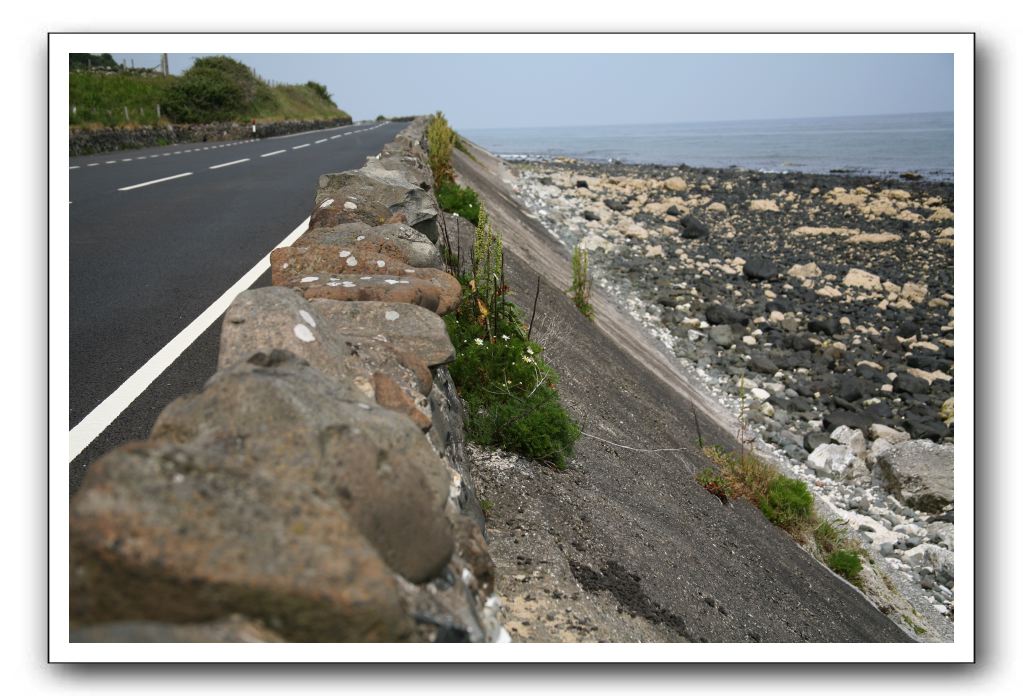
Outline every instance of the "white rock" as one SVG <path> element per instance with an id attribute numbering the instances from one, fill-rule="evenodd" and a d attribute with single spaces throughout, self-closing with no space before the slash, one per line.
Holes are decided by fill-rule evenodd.
<path id="1" fill-rule="evenodd" d="M 861 430 L 852 428 L 845 425 L 840 425 L 830 435 L 832 441 L 847 446 L 855 457 L 863 458 L 867 450 L 865 438 Z"/>
<path id="2" fill-rule="evenodd" d="M 750 335 L 744 335 L 741 340 L 744 344 L 749 346 L 753 346 L 757 344 L 756 338 Z"/>
<path id="3" fill-rule="evenodd" d="M 848 447 L 838 444 L 823 444 L 814 449 L 808 457 L 807 464 L 819 474 L 837 478 L 845 476 L 847 470 L 852 468 L 857 458 Z"/>
<path id="4" fill-rule="evenodd" d="M 910 440 L 911 436 L 907 433 L 903 432 L 882 424 L 872 424 L 869 429 L 870 438 L 886 440 L 890 444 L 895 444 Z"/>
<path id="5" fill-rule="evenodd" d="M 755 199 L 750 201 L 749 208 L 751 211 L 764 212 L 780 212 L 777 204 L 774 200 L 766 199 Z"/>
<path id="6" fill-rule="evenodd" d="M 883 286 L 880 277 L 874 274 L 864 270 L 855 268 L 849 270 L 842 282 L 846 286 L 859 288 L 871 291 L 881 292 Z"/>
<path id="7" fill-rule="evenodd" d="M 766 401 L 770 396 L 769 392 L 759 387 L 753 387 L 749 392 L 750 396 L 755 399 L 759 401 Z"/>
<path id="8" fill-rule="evenodd" d="M 822 270 L 813 262 L 805 264 L 797 264 L 792 266 L 787 272 L 788 275 L 794 277 L 805 280 L 820 277 L 822 274 Z"/>

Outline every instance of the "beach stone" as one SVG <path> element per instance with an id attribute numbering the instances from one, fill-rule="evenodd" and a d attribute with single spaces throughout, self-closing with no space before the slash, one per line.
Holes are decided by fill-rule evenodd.
<path id="1" fill-rule="evenodd" d="M 224 458 L 258 476 L 317 488 L 345 512 L 391 567 L 415 583 L 434 578 L 450 557 L 452 544 L 449 525 L 443 512 L 450 483 L 446 467 L 411 420 L 385 409 L 340 398 L 323 374 L 291 355 L 277 350 L 268 360 L 255 358 L 214 374 L 199 394 L 180 397 L 163 410 L 152 430 L 150 442 L 168 441 L 178 444 L 223 446 L 229 449 Z"/>
<path id="2" fill-rule="evenodd" d="M 798 264 L 791 266 L 787 272 L 787 275 L 802 280 L 811 280 L 822 276 L 824 272 L 813 262 L 805 264 Z"/>
<path id="3" fill-rule="evenodd" d="M 769 280 L 778 276 L 780 271 L 776 264 L 764 257 L 760 256 L 752 256 L 743 266 L 743 272 L 746 277 L 757 280 Z"/>
<path id="4" fill-rule="evenodd" d="M 893 382 L 893 386 L 896 392 L 912 394 L 924 394 L 930 391 L 930 385 L 926 380 L 909 374 L 904 373 L 898 375 Z"/>
<path id="5" fill-rule="evenodd" d="M 900 293 L 902 297 L 911 302 L 916 303 L 922 302 L 926 297 L 928 293 L 927 285 L 913 282 L 906 282 L 902 287 Z"/>
<path id="6" fill-rule="evenodd" d="M 308 299 L 329 299 L 343 301 L 372 301 L 415 304 L 442 315 L 456 309 L 461 299 L 461 285 L 453 276 L 435 269 L 416 269 L 415 274 L 404 274 L 400 276 L 377 274 L 362 276 L 355 274 L 338 274 L 320 273 L 291 278 L 287 286 L 297 288 Z"/>
<path id="7" fill-rule="evenodd" d="M 942 508 L 954 501 L 954 485 L 953 446 L 949 444 L 936 444 L 926 440 L 911 440 L 893 446 L 878 456 L 876 466 L 881 472 L 884 485 L 898 500 L 921 512 L 940 512 Z"/>
<path id="8" fill-rule="evenodd" d="M 309 230 L 296 240 L 292 247 L 316 245 L 339 246 L 350 249 L 357 243 L 377 256 L 390 257 L 416 268 L 443 268 L 443 262 L 440 251 L 426 236 L 407 225 L 398 223 L 381 225 L 373 227 L 360 222 L 343 224 L 332 227 L 322 227 Z"/>
<path id="9" fill-rule="evenodd" d="M 847 447 L 854 456 L 862 459 L 866 454 L 867 450 L 865 438 L 862 431 L 858 429 L 854 429 L 843 425 L 831 432 L 830 436 L 831 440 Z"/>
<path id="10" fill-rule="evenodd" d="M 819 474 L 835 478 L 846 478 L 848 473 L 852 472 L 854 464 L 859 460 L 848 447 L 838 444 L 823 444 L 812 450 L 807 459 L 807 465 Z"/>
<path id="11" fill-rule="evenodd" d="M 416 229 L 433 242 L 437 241 L 439 232 L 436 219 L 439 213 L 432 195 L 420 188 L 410 184 L 404 185 L 385 178 L 374 176 L 361 169 L 321 175 L 309 227 L 333 227 L 342 223 L 361 222 L 374 226 L 395 222 L 403 222 Z"/>
<path id="12" fill-rule="evenodd" d="M 753 212 L 780 212 L 779 208 L 776 201 L 768 199 L 754 199 L 749 202 L 749 210 Z"/>
<path id="13" fill-rule="evenodd" d="M 688 184 L 682 177 L 671 177 L 663 181 L 664 188 L 674 192 L 685 192 L 688 188 Z"/>
<path id="14" fill-rule="evenodd" d="M 808 452 L 812 452 L 821 445 L 825 445 L 830 443 L 830 437 L 828 433 L 813 431 L 804 435 L 803 442 L 804 449 Z"/>
<path id="15" fill-rule="evenodd" d="M 903 561 L 914 568 L 920 569 L 930 567 L 944 584 L 954 579 L 954 553 L 950 550 L 931 543 L 922 543 L 902 554 Z"/>
<path id="16" fill-rule="evenodd" d="M 729 306 L 718 304 L 712 304 L 706 307 L 705 312 L 708 324 L 731 324 L 746 325 L 749 321 L 749 317 L 745 314 Z"/>
<path id="17" fill-rule="evenodd" d="M 732 329 L 727 324 L 713 325 L 708 331 L 708 335 L 713 342 L 717 345 L 724 348 L 730 347 L 735 341 Z"/>
<path id="18" fill-rule="evenodd" d="M 864 270 L 855 268 L 849 270 L 841 283 L 849 287 L 859 288 L 874 292 L 879 292 L 883 289 L 880 277 Z"/>
<path id="19" fill-rule="evenodd" d="M 454 360 L 455 350 L 451 342 L 443 320 L 433 312 L 419 306 L 401 303 L 375 302 L 339 302 L 318 299 L 309 302 L 318 315 L 340 327 L 346 336 L 368 338 L 384 342 L 405 353 L 414 354 L 429 366 L 443 365 Z"/>
<path id="20" fill-rule="evenodd" d="M 117 448 L 91 465 L 81 488 L 72 499 L 70 514 L 70 616 L 72 630 L 88 625 L 129 620 L 181 624 L 207 621 L 237 613 L 257 618 L 289 642 L 398 641 L 411 633 L 412 626 L 402 607 L 393 574 L 339 504 L 291 477 L 279 480 L 253 473 L 233 451 L 234 443 L 208 439 L 200 443 L 176 444 L 168 441 L 130 444 Z"/>
<path id="21" fill-rule="evenodd" d="M 808 330 L 815 333 L 820 333 L 832 336 L 840 331 L 840 324 L 836 317 L 832 316 L 827 318 L 810 320 L 807 325 Z"/>
<path id="22" fill-rule="evenodd" d="M 872 423 L 871 417 L 845 409 L 840 408 L 829 412 L 824 415 L 823 420 L 824 428 L 829 434 L 841 425 L 845 425 L 849 427 L 864 430 L 868 429 Z"/>
<path id="23" fill-rule="evenodd" d="M 176 624 L 151 621 L 133 621 L 113 622 L 81 627 L 70 631 L 70 642 L 75 643 L 275 643 L 284 642 L 282 638 L 259 623 L 238 615 L 233 615 L 227 618 L 207 623 Z"/>
<path id="24" fill-rule="evenodd" d="M 761 353 L 757 353 L 752 355 L 749 365 L 751 370 L 758 373 L 773 375 L 779 370 L 778 366 L 767 356 Z"/>
<path id="25" fill-rule="evenodd" d="M 623 203 L 619 201 L 611 199 L 604 199 L 604 205 L 613 211 L 617 212 L 621 212 L 625 211 L 627 206 Z"/>
<path id="26" fill-rule="evenodd" d="M 896 444 L 910 440 L 911 436 L 907 433 L 901 431 L 883 424 L 877 423 L 871 425 L 868 431 L 871 438 L 878 439 L 883 439 L 892 444 Z"/>
<path id="27" fill-rule="evenodd" d="M 703 220 L 691 214 L 688 214 L 680 220 L 681 228 L 681 237 L 688 239 L 694 239 L 707 237 L 710 233 L 710 229 Z"/>

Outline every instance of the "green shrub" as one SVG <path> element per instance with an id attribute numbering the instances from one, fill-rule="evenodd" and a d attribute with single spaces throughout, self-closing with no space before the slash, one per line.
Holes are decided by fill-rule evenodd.
<path id="1" fill-rule="evenodd" d="M 248 66 L 225 56 L 216 56 L 196 59 L 193 64 L 169 89 L 166 96 L 166 111 L 173 121 L 184 123 L 204 123 L 230 120 L 271 107 L 274 103 L 273 95 L 268 85 L 257 77 Z"/>
<path id="2" fill-rule="evenodd" d="M 479 444 L 501 448 L 564 469 L 580 431 L 561 404 L 556 388 L 558 374 L 544 361 L 540 345 L 528 339 L 520 309 L 506 298 L 507 289 L 503 283 L 503 253 L 500 235 L 492 229 L 484 209 L 481 205 L 472 254 L 472 265 L 468 275 L 461 278 L 463 293 L 459 308 L 444 317 L 457 356 L 449 370 L 465 406 L 465 425 L 468 439 Z"/>
<path id="3" fill-rule="evenodd" d="M 764 514 L 773 524 L 786 529 L 795 529 L 801 523 L 810 519 L 813 512 L 813 497 L 807 488 L 804 482 L 779 475 L 769 486 L 766 493 L 759 501 L 759 507 Z"/>
<path id="4" fill-rule="evenodd" d="M 437 202 L 444 211 L 451 213 L 456 213 L 461 217 L 471 221 L 474 225 L 479 223 L 480 203 L 477 193 L 472 188 L 459 186 L 452 181 L 445 181 L 440 184 L 436 190 Z"/>
<path id="5" fill-rule="evenodd" d="M 820 552 L 825 555 L 834 553 L 837 550 L 845 543 L 845 535 L 841 530 L 830 522 L 825 520 L 821 522 L 814 529 L 813 537 L 816 545 Z"/>
<path id="6" fill-rule="evenodd" d="M 858 576 L 862 569 L 862 564 L 859 555 L 853 551 L 845 550 L 836 550 L 827 557 L 827 565 L 837 574 L 858 585 Z"/>
<path id="7" fill-rule="evenodd" d="M 325 85 L 314 81 L 308 81 L 306 85 L 313 93 L 326 102 L 330 103 L 330 104 L 335 106 L 332 96 L 328 91 Z"/>
<path id="8" fill-rule="evenodd" d="M 590 303 L 591 283 L 588 264 L 588 252 L 584 249 L 577 245 L 573 250 L 572 261 L 573 281 L 569 292 L 575 305 L 584 316 L 592 321 L 593 317 L 593 309 Z"/>
<path id="9" fill-rule="evenodd" d="M 438 111 L 429 121 L 426 132 L 428 147 L 428 156 L 429 164 L 434 176 L 435 188 L 439 189 L 442 182 L 453 182 L 454 174 L 451 162 L 451 156 L 456 137 L 442 112 Z"/>

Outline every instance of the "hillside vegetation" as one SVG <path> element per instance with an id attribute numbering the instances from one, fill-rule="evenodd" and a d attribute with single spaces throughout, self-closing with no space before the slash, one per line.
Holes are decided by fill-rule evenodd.
<path id="1" fill-rule="evenodd" d="M 314 82 L 298 85 L 270 85 L 242 63 L 224 56 L 199 58 L 181 77 L 139 72 L 116 72 L 71 71 L 69 125 L 80 127 L 152 125 L 163 123 L 205 123 L 223 121 L 323 120 L 348 117 L 347 113 L 337 107 L 324 85 Z"/>

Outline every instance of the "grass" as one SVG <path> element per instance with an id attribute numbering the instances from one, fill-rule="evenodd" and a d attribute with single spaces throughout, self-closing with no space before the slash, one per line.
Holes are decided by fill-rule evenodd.
<path id="1" fill-rule="evenodd" d="M 226 57 L 211 57 L 197 60 L 193 66 L 180 77 L 141 73 L 109 73 L 74 71 L 69 74 L 69 103 L 75 108 L 69 115 L 69 125 L 87 128 L 119 126 L 152 126 L 173 123 L 201 123 L 217 121 L 235 121 L 324 120 L 349 117 L 331 99 L 324 86 L 314 82 L 298 85 L 269 85 L 243 64 Z M 157 117 L 157 104 L 162 108 Z"/>
<path id="2" fill-rule="evenodd" d="M 594 312 L 590 303 L 591 289 L 591 281 L 588 263 L 588 251 L 577 245 L 573 250 L 572 259 L 572 270 L 573 280 L 569 292 L 574 304 L 584 316 L 592 321 Z"/>
<path id="3" fill-rule="evenodd" d="M 705 468 L 696 475 L 697 483 L 724 502 L 731 498 L 744 498 L 758 507 L 768 520 L 788 533 L 814 556 L 836 573 L 857 586 L 861 586 L 859 575 L 862 570 L 862 549 L 836 524 L 819 518 L 814 509 L 812 494 L 803 482 L 783 475 L 744 448 L 739 454 L 728 452 L 719 447 L 707 446 L 702 449 L 715 466 Z"/>
<path id="4" fill-rule="evenodd" d="M 452 181 L 443 181 L 436 190 L 437 202 L 445 212 L 454 213 L 474 224 L 479 224 L 480 202 L 476 191 L 469 187 L 462 187 Z"/>

